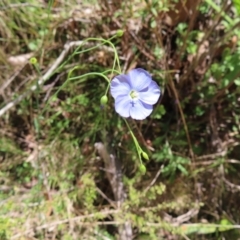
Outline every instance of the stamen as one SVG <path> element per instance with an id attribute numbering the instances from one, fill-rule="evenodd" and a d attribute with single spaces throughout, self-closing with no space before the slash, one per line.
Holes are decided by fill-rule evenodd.
<path id="1" fill-rule="evenodd" d="M 130 97 L 133 99 L 139 98 L 138 97 L 138 92 L 134 90 L 133 89 L 130 93 Z"/>

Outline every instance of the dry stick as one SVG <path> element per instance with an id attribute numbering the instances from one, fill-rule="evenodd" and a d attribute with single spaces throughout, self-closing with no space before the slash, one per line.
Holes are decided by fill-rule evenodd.
<path id="1" fill-rule="evenodd" d="M 67 43 L 64 45 L 64 49 L 60 55 L 53 64 L 51 68 L 39 79 L 36 85 L 34 85 L 27 91 L 18 97 L 14 100 L 10 102 L 4 107 L 1 109 L 0 110 L 0 117 L 2 116 L 10 109 L 20 102 L 32 92 L 34 92 L 37 88 L 37 86 L 39 86 L 43 84 L 54 72 L 65 58 L 69 51 L 72 47 L 77 47 L 83 44 L 85 42 L 83 41 L 74 41 L 72 42 Z M 105 49 L 109 51 L 113 51 L 107 47 L 101 46 Z"/>
<path id="2" fill-rule="evenodd" d="M 24 65 L 19 68 L 19 69 L 15 71 L 11 77 L 3 83 L 3 84 L 0 88 L 0 94 L 4 94 L 4 90 L 13 82 L 16 77 L 24 68 L 27 64 L 26 62 Z"/>
<path id="3" fill-rule="evenodd" d="M 80 45 L 87 44 L 87 42 L 85 41 L 73 41 L 68 43 L 67 42 L 64 46 L 64 49 L 60 55 L 53 64 L 51 68 L 39 79 L 36 85 L 34 85 L 27 91 L 18 97 L 14 100 L 10 102 L 4 107 L 1 109 L 0 110 L 0 117 L 2 116 L 10 109 L 20 102 L 32 92 L 35 92 L 33 91 L 37 90 L 38 86 L 42 85 L 46 80 L 48 80 L 61 63 L 64 59 L 72 47 L 79 47 Z M 98 45 L 100 46 L 104 49 L 110 52 L 114 52 L 113 51 L 111 48 L 104 46 Z"/>
<path id="4" fill-rule="evenodd" d="M 0 110 L 0 117 L 2 116 L 10 109 L 20 102 L 32 92 L 33 92 L 37 89 L 37 85 L 39 86 L 43 84 L 54 72 L 61 63 L 71 48 L 75 46 L 79 46 L 84 43 L 82 42 L 84 41 L 73 41 L 75 42 L 70 42 L 65 44 L 64 47 L 64 49 L 60 55 L 53 64 L 51 68 L 39 79 L 37 84 L 32 86 L 30 89 L 18 97 L 14 100 L 10 102 L 4 107 Z"/>
<path id="5" fill-rule="evenodd" d="M 148 186 L 144 191 L 144 193 L 148 193 L 146 192 L 149 191 L 150 188 L 154 185 L 158 178 L 161 173 L 162 169 L 163 171 L 164 165 L 165 164 L 163 164 L 158 171 L 154 178 L 151 182 L 149 186 L 148 184 Z"/>
<path id="6" fill-rule="evenodd" d="M 103 159 L 105 165 L 106 173 L 108 179 L 111 185 L 113 192 L 115 200 L 116 200 L 118 209 L 121 209 L 121 207 L 126 197 L 126 194 L 124 190 L 124 184 L 123 186 L 121 167 L 120 161 L 116 159 L 116 158 L 113 154 L 109 154 L 106 148 L 103 143 L 99 142 L 94 145 L 102 159 Z M 133 239 L 133 236 L 131 224 L 128 220 L 123 224 L 119 225 L 118 229 L 119 235 L 119 239 L 122 240 L 129 240 Z"/>
<path id="7" fill-rule="evenodd" d="M 60 221 L 51 222 L 44 224 L 43 225 L 27 229 L 28 230 L 19 233 L 11 237 L 11 240 L 18 239 L 22 236 L 27 235 L 33 231 L 39 231 L 43 229 L 50 229 L 59 225 L 66 224 L 64 223 L 69 223 L 70 220 L 73 221 L 80 222 L 86 219 L 90 218 L 94 218 L 97 216 L 107 216 L 111 214 L 116 214 L 120 211 L 119 210 L 111 209 L 109 210 L 105 210 L 100 212 L 87 215 L 74 217 L 70 219 L 58 220 Z"/>

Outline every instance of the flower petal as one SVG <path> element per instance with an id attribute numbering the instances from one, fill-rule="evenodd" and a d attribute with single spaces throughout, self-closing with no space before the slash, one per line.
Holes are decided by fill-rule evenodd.
<path id="1" fill-rule="evenodd" d="M 120 96 L 123 95 L 129 94 L 130 91 L 129 76 L 122 74 L 113 78 L 110 85 L 110 90 L 111 94 L 115 99 Z"/>
<path id="2" fill-rule="evenodd" d="M 148 87 L 149 88 L 143 89 L 143 90 L 139 92 L 139 99 L 143 102 L 147 104 L 151 104 L 151 105 L 155 104 L 158 100 L 160 96 L 161 92 L 159 87 L 155 81 L 152 81 Z"/>
<path id="3" fill-rule="evenodd" d="M 126 96 L 120 96 L 116 98 L 115 103 L 115 109 L 117 113 L 121 116 L 126 118 L 130 116 L 130 111 L 129 111 L 131 107 L 131 100 L 128 95 L 124 95 Z"/>
<path id="4" fill-rule="evenodd" d="M 153 106 L 148 104 L 146 104 L 140 101 L 136 101 L 132 107 L 131 105 L 130 112 L 130 116 L 134 119 L 138 120 L 142 120 L 149 116 L 151 113 L 153 109 Z"/>
<path id="5" fill-rule="evenodd" d="M 139 68 L 131 70 L 128 74 L 129 76 L 129 82 L 133 90 L 140 91 L 145 88 L 148 87 L 152 80 L 151 76 L 148 72 L 143 69 Z"/>

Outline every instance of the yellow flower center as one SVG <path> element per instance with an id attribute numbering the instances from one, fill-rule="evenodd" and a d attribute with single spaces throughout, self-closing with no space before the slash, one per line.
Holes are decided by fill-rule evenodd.
<path id="1" fill-rule="evenodd" d="M 134 90 L 133 89 L 130 93 L 130 97 L 133 99 L 139 98 L 138 97 L 138 92 Z"/>

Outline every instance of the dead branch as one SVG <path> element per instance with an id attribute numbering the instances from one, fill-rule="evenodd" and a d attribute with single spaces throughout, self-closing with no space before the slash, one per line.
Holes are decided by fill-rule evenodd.
<path id="1" fill-rule="evenodd" d="M 28 90 L 14 100 L 5 105 L 1 110 L 0 108 L 0 117 L 2 116 L 9 110 L 24 99 L 25 98 L 31 93 L 33 92 L 47 80 L 49 79 L 59 66 L 65 58 L 69 52 L 73 47 L 78 47 L 86 43 L 85 41 L 73 41 L 65 44 L 63 50 L 59 56 L 50 68 L 37 82 L 38 83 L 34 85 Z M 100 46 L 104 49 L 111 52 L 114 51 L 110 48 L 99 44 L 99 46 Z"/>
<path id="2" fill-rule="evenodd" d="M 122 208 L 121 207 L 126 197 L 126 194 L 124 190 L 124 184 L 123 186 L 121 167 L 120 161 L 116 159 L 114 155 L 109 153 L 103 143 L 99 142 L 100 143 L 95 143 L 95 147 L 103 160 L 105 165 L 106 173 L 108 179 L 111 185 L 113 192 L 115 200 L 117 203 L 118 210 Z M 119 225 L 118 229 L 119 235 L 119 239 L 122 240 L 129 240 L 133 239 L 133 236 L 131 224 L 128 220 L 123 224 Z"/>

